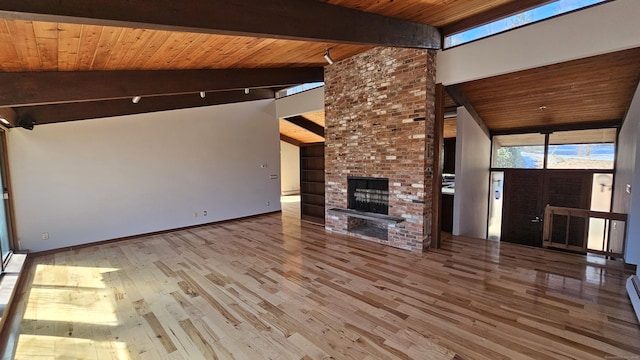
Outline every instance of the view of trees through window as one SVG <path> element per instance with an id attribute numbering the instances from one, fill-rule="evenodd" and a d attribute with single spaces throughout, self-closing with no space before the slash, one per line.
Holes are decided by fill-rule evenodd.
<path id="1" fill-rule="evenodd" d="M 556 132 L 549 134 L 549 144 L 546 150 L 547 158 L 547 168 L 552 169 L 613 169 L 614 163 L 616 130 L 612 128 L 600 129 Z M 499 168 L 541 169 L 544 165 L 545 149 L 544 134 L 518 134 L 516 135 L 503 135 L 494 137 L 492 167 Z"/>

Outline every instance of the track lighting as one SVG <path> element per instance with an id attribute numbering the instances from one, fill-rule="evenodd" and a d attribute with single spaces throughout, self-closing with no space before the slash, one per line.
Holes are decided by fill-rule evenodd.
<path id="1" fill-rule="evenodd" d="M 141 96 L 136 96 L 132 98 L 132 102 L 135 104 L 139 103 L 140 99 L 141 101 Z"/>
<path id="2" fill-rule="evenodd" d="M 33 130 L 36 123 L 36 121 L 28 115 L 23 115 L 25 116 L 21 116 L 18 120 L 18 126 L 28 130 Z"/>
<path id="3" fill-rule="evenodd" d="M 249 88 L 245 88 L 244 91 L 245 94 L 248 95 L 250 91 L 250 89 Z"/>
<path id="4" fill-rule="evenodd" d="M 206 96 L 206 92 L 204 91 L 200 91 L 200 92 L 199 94 L 202 99 L 204 99 Z"/>
<path id="5" fill-rule="evenodd" d="M 331 57 L 330 52 L 330 48 L 327 48 L 325 54 L 324 53 L 324 58 L 327 62 L 329 65 L 333 65 L 334 61 Z"/>

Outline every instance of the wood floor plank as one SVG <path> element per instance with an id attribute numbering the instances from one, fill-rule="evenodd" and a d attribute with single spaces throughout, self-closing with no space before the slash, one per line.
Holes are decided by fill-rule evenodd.
<path id="1" fill-rule="evenodd" d="M 299 220 L 297 204 L 286 202 L 282 214 L 276 213 L 35 257 L 27 275 L 28 285 L 19 297 L 22 321 L 16 358 L 157 359 L 487 359 L 577 359 L 634 358 L 640 354 L 640 327 L 625 292 L 625 279 L 634 272 L 623 264 L 606 259 L 475 239 L 446 236 L 441 248 L 417 254 L 329 232 Z"/>

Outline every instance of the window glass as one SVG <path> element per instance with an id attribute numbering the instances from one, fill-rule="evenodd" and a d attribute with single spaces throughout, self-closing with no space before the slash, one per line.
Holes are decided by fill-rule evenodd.
<path id="1" fill-rule="evenodd" d="M 316 82 L 312 83 L 307 83 L 291 87 L 278 91 L 276 95 L 277 98 L 280 98 L 288 96 L 309 90 L 319 87 L 324 86 L 324 82 Z"/>
<path id="2" fill-rule="evenodd" d="M 543 168 L 544 158 L 544 150 L 545 136 L 542 134 L 517 134 L 515 135 L 502 135 L 493 137 L 492 167 L 497 168 L 511 168 L 534 169 L 539 169 Z"/>
<path id="3" fill-rule="evenodd" d="M 554 169 L 613 169 L 614 165 L 615 145 L 616 131 L 614 128 L 603 129 L 553 132 L 549 137 L 548 160 L 547 168 Z"/>
<path id="4" fill-rule="evenodd" d="M 476 27 L 454 34 L 445 37 L 444 42 L 444 49 L 483 38 L 509 30 L 540 21 L 599 3 L 605 2 L 607 0 L 557 0 L 541 6 L 501 19 Z"/>

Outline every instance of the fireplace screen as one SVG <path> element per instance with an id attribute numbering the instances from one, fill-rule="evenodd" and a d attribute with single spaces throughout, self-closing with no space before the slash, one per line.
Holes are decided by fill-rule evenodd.
<path id="1" fill-rule="evenodd" d="M 388 179 L 384 178 L 349 177 L 348 177 L 348 208 L 355 210 L 383 214 L 388 215 L 388 202 L 389 196 L 388 183 Z"/>

